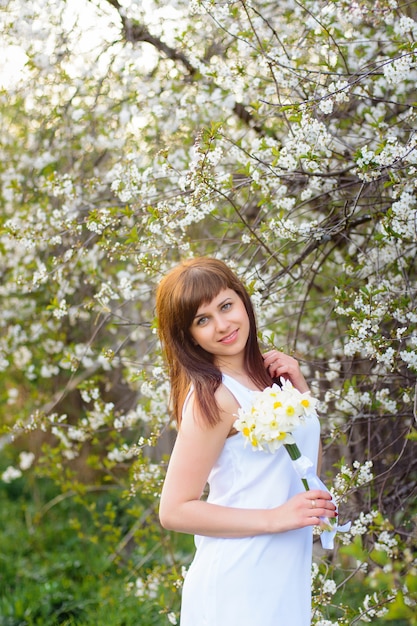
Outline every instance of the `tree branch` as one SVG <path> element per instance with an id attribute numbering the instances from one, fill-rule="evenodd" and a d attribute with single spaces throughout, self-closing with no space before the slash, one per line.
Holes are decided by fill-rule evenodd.
<path id="1" fill-rule="evenodd" d="M 167 58 L 176 62 L 180 61 L 188 73 L 190 77 L 194 77 L 198 74 L 198 70 L 191 63 L 183 52 L 163 42 L 160 38 L 153 35 L 145 25 L 139 23 L 138 21 L 127 18 L 123 13 L 123 9 L 118 0 L 107 0 L 107 2 L 115 8 L 119 14 L 122 24 L 123 32 L 125 40 L 132 43 L 145 42 L 150 44 Z M 269 134 L 262 126 L 257 123 L 254 117 L 245 107 L 242 103 L 236 102 L 233 108 L 233 112 L 240 120 L 257 133 L 262 136 Z"/>

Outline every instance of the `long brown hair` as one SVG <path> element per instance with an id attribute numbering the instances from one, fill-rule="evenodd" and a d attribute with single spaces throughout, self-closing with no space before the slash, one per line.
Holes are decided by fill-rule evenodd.
<path id="1" fill-rule="evenodd" d="M 251 300 L 243 284 L 225 263 L 217 259 L 206 257 L 200 257 L 184 261 L 169 272 L 158 285 L 156 296 L 156 309 L 159 335 L 168 365 L 171 387 L 171 404 L 175 418 L 180 424 L 183 405 L 191 383 L 195 389 L 197 403 L 206 421 L 213 426 L 219 419 L 219 409 L 214 398 L 214 393 L 222 382 L 222 373 L 214 364 L 214 356 L 193 343 L 190 328 L 199 306 L 210 302 L 224 289 L 230 288 L 236 292 L 243 302 L 248 315 L 250 327 L 249 335 L 245 350 L 245 369 L 254 383 L 262 388 L 271 384 L 271 378 L 265 369 L 257 338 L 256 320 Z"/>

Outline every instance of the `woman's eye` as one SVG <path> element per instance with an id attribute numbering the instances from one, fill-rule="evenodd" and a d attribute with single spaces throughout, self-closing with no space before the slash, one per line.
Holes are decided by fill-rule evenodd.
<path id="1" fill-rule="evenodd" d="M 197 324 L 198 326 L 203 325 L 206 323 L 207 319 L 207 317 L 202 317 L 198 319 Z"/>
<path id="2" fill-rule="evenodd" d="M 233 303 L 225 303 L 222 308 L 222 310 L 227 310 L 231 308 L 232 304 Z"/>

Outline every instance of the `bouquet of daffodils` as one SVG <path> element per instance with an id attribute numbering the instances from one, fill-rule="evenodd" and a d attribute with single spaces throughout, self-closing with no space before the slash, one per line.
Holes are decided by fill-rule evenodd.
<path id="1" fill-rule="evenodd" d="M 245 444 L 250 443 L 254 449 L 273 453 L 284 445 L 292 460 L 296 471 L 303 483 L 306 490 L 311 488 L 328 490 L 317 476 L 312 462 L 306 456 L 302 455 L 293 437 L 292 432 L 310 417 L 316 415 L 317 400 L 312 397 L 309 392 L 302 393 L 295 388 L 290 381 L 280 378 L 281 386 L 274 384 L 262 391 L 253 392 L 253 401 L 249 411 L 239 407 L 234 427 L 244 435 Z M 350 527 L 350 523 L 340 526 L 331 523 L 328 518 L 322 518 L 322 524 L 323 532 L 321 536 L 323 548 L 333 548 L 333 539 L 337 531 L 346 532 Z"/>
<path id="2" fill-rule="evenodd" d="M 295 441 L 292 435 L 294 429 L 304 422 L 305 418 L 316 415 L 315 407 L 318 401 L 311 397 L 310 392 L 301 393 L 294 387 L 290 381 L 280 378 L 282 386 L 275 384 L 262 391 L 253 392 L 253 402 L 249 413 L 239 407 L 238 418 L 234 425 L 237 430 L 242 432 L 247 441 L 251 443 L 254 448 L 274 452 L 283 445 L 295 445 Z"/>

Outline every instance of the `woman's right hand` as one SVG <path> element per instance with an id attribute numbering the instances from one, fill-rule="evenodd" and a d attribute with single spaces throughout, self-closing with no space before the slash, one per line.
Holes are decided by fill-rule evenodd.
<path id="1" fill-rule="evenodd" d="M 309 526 L 320 525 L 321 517 L 334 518 L 337 516 L 336 507 L 332 501 L 330 492 L 315 489 L 303 492 L 295 495 L 283 504 L 268 511 L 269 515 L 269 521 L 271 525 L 270 533 L 278 533 L 305 527 Z"/>

